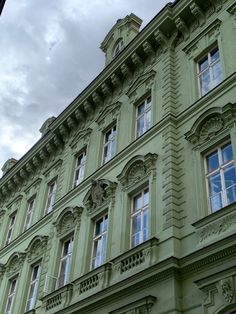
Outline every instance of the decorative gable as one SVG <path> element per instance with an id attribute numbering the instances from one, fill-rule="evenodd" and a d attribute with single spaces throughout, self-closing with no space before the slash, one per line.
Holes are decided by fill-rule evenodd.
<path id="1" fill-rule="evenodd" d="M 228 104 L 223 107 L 215 107 L 211 108 L 201 115 L 195 122 L 190 130 L 185 134 L 185 138 L 191 143 L 193 144 L 195 148 L 199 148 L 201 145 L 210 141 L 216 137 L 221 133 L 227 132 L 231 128 L 232 124 L 236 122 L 236 104 Z"/>
<path id="2" fill-rule="evenodd" d="M 91 213 L 95 212 L 101 208 L 108 206 L 108 205 L 114 196 L 117 183 L 108 180 L 102 179 L 98 179 L 100 180 L 93 180 L 91 186 L 91 187 L 85 196 L 84 200 L 83 201 L 85 207 L 86 207 L 88 214 L 93 214 Z"/>
<path id="3" fill-rule="evenodd" d="M 141 96 L 145 94 L 151 90 L 156 73 L 154 70 L 151 70 L 151 71 L 144 74 L 138 77 L 133 83 L 129 89 L 126 94 L 130 98 L 132 103 L 136 102 L 140 97 L 141 94 Z"/>
<path id="4" fill-rule="evenodd" d="M 92 130 L 91 128 L 86 128 L 88 129 L 83 129 L 78 131 L 75 135 L 71 141 L 69 145 L 75 154 L 77 152 L 84 147 L 88 145 L 90 137 Z"/>
<path id="5" fill-rule="evenodd" d="M 5 266 L 6 268 L 6 273 L 8 277 L 10 277 L 16 274 L 21 270 L 26 254 L 22 252 L 17 252 L 12 254 Z"/>
<path id="6" fill-rule="evenodd" d="M 156 154 L 148 153 L 148 154 L 144 156 L 138 155 L 132 158 L 125 166 L 120 175 L 117 176 L 117 178 L 120 182 L 122 184 L 123 190 L 126 190 L 136 184 L 147 178 L 148 178 L 152 173 L 154 178 L 155 176 L 155 172 L 157 155 Z"/>
<path id="7" fill-rule="evenodd" d="M 31 263 L 39 258 L 43 255 L 45 251 L 47 246 L 48 236 L 44 236 L 38 235 L 39 236 L 35 236 L 30 242 L 26 250 L 27 257 L 29 262 Z"/>
<path id="8" fill-rule="evenodd" d="M 80 227 L 81 217 L 83 211 L 83 207 L 79 207 L 75 206 L 77 207 L 68 207 L 63 210 L 59 215 L 54 224 L 56 227 L 58 237 L 59 236 L 63 235 L 69 232 L 74 230 L 76 226 Z"/>

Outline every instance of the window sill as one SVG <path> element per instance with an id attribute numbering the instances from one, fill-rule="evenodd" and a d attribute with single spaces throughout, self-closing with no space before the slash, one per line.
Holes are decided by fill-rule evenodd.
<path id="1" fill-rule="evenodd" d="M 195 228 L 197 234 L 199 238 L 199 245 L 203 245 L 213 243 L 211 242 L 219 241 L 221 238 L 235 233 L 236 223 L 236 202 L 231 204 L 197 221 L 192 224 Z"/>

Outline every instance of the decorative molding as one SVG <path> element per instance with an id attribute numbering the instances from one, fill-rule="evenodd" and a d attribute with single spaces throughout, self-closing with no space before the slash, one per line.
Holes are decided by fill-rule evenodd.
<path id="1" fill-rule="evenodd" d="M 210 24 L 207 28 L 192 40 L 188 45 L 183 48 L 184 53 L 185 52 L 189 59 L 196 58 L 201 51 L 200 46 L 200 40 L 205 36 L 207 36 L 207 44 L 204 40 L 204 49 L 212 43 L 217 40 L 218 37 L 220 33 L 220 27 L 222 22 L 220 19 L 216 19 L 215 21 Z"/>
<path id="2" fill-rule="evenodd" d="M 53 223 L 55 225 L 57 232 L 57 236 L 65 235 L 65 234 L 74 230 L 76 226 L 79 228 L 80 228 L 81 220 L 81 216 L 83 211 L 83 207 L 79 207 L 75 206 L 77 207 L 68 207 L 64 209 Z"/>
<path id="3" fill-rule="evenodd" d="M 220 281 L 221 292 L 227 304 L 228 303 L 232 303 L 234 299 L 235 291 L 234 287 L 233 286 L 233 279 L 231 276 Z"/>
<path id="4" fill-rule="evenodd" d="M 199 241 L 200 243 L 204 242 L 210 238 L 221 235 L 223 233 L 228 232 L 231 230 L 229 229 L 235 230 L 236 222 L 236 212 L 233 212 L 228 215 L 224 216 L 223 216 L 211 223 L 206 224 L 205 226 L 201 227 L 196 231 L 199 237 Z"/>
<path id="5" fill-rule="evenodd" d="M 236 120 L 236 108 L 235 104 L 228 104 L 223 107 L 215 107 L 211 108 L 202 114 L 195 122 L 190 130 L 185 134 L 185 138 L 191 143 L 193 144 L 195 148 L 199 148 L 202 144 L 212 140 L 214 138 L 225 129 L 231 129 L 232 125 Z"/>
<path id="6" fill-rule="evenodd" d="M 107 180 L 103 179 L 98 179 L 100 180 L 92 180 L 91 188 L 89 190 L 86 194 L 84 198 L 83 203 L 87 210 L 88 214 L 91 214 L 102 208 L 106 207 L 115 196 L 115 192 L 117 184 L 117 183 Z"/>
<path id="7" fill-rule="evenodd" d="M 69 144 L 70 147 L 73 151 L 75 153 L 77 152 L 78 148 L 77 149 L 79 143 L 82 141 L 83 141 L 83 145 L 81 146 L 87 146 L 89 142 L 90 137 L 92 130 L 91 128 L 86 128 L 88 129 L 83 129 L 78 131 L 73 137 Z"/>
<path id="8" fill-rule="evenodd" d="M 27 255 L 28 261 L 30 263 L 36 260 L 43 255 L 46 250 L 48 238 L 48 236 L 44 236 L 38 235 L 31 240 L 26 250 L 25 251 Z"/>
<path id="9" fill-rule="evenodd" d="M 16 252 L 12 254 L 8 260 L 5 266 L 6 269 L 6 273 L 8 277 L 10 277 L 14 275 L 20 271 L 23 265 L 25 259 L 26 253 L 22 252 Z"/>
<path id="10" fill-rule="evenodd" d="M 153 70 L 150 71 L 138 77 L 133 83 L 129 89 L 126 94 L 130 98 L 132 103 L 136 102 L 137 101 L 140 94 L 141 93 L 138 93 L 138 90 L 142 89 L 142 93 L 141 94 L 144 94 L 151 90 L 156 72 Z"/>
<path id="11" fill-rule="evenodd" d="M 149 295 L 147 296 L 142 298 L 127 305 L 121 307 L 117 309 L 110 312 L 108 313 L 111 314 L 126 314 L 145 313 L 150 313 L 151 309 L 156 302 L 157 300 L 157 298 L 151 295 Z"/>
<path id="12" fill-rule="evenodd" d="M 111 104 L 106 106 L 106 107 L 102 109 L 95 121 L 98 125 L 103 126 L 105 121 L 105 119 L 108 115 L 112 115 L 111 120 L 115 120 L 118 116 L 120 112 L 121 102 L 117 101 L 117 102 Z"/>
<path id="13" fill-rule="evenodd" d="M 155 179 L 156 175 L 155 173 L 156 171 L 156 164 L 157 156 L 156 154 L 148 153 L 148 154 L 144 156 L 138 155 L 134 157 L 130 160 L 128 162 L 125 166 L 122 171 L 117 177 L 117 178 L 120 182 L 123 188 L 123 190 L 126 190 L 132 186 L 136 184 L 137 184 L 144 179 L 146 179 L 152 174 Z"/>

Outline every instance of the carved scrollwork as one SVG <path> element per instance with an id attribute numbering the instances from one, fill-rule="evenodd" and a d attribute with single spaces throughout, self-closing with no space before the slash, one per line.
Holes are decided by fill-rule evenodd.
<path id="1" fill-rule="evenodd" d="M 217 116 L 211 118 L 203 124 L 203 125 L 200 130 L 199 135 L 199 141 L 202 142 L 209 140 L 212 138 L 223 128 L 224 124 L 223 120 L 219 117 Z"/>
<path id="2" fill-rule="evenodd" d="M 47 246 L 48 236 L 44 236 L 38 235 L 31 240 L 26 250 L 27 257 L 29 262 L 31 262 L 37 259 L 44 254 L 45 251 Z"/>
<path id="3" fill-rule="evenodd" d="M 83 203 L 86 208 L 88 213 L 90 214 L 102 207 L 107 206 L 109 203 L 114 197 L 116 186 L 117 185 L 115 182 L 111 182 L 107 180 L 101 179 L 97 180 L 93 180 L 90 189 L 85 196 Z"/>
<path id="4" fill-rule="evenodd" d="M 221 108 L 217 107 L 211 108 L 201 115 L 193 125 L 191 129 L 185 134 L 185 138 L 197 148 L 204 143 L 211 140 L 219 134 L 224 131 L 231 128 L 233 124 L 236 120 L 236 106 L 232 104 L 228 104 Z"/>
<path id="5" fill-rule="evenodd" d="M 69 232 L 73 230 L 77 226 L 79 229 L 81 221 L 81 216 L 83 211 L 83 207 L 79 207 L 75 206 L 77 207 L 68 207 L 63 210 L 59 215 L 55 222 L 53 223 L 55 226 L 57 231 L 57 235 L 60 236 Z"/>
<path id="6" fill-rule="evenodd" d="M 235 292 L 233 286 L 233 282 L 232 278 L 227 278 L 220 281 L 221 292 L 224 298 L 227 303 L 232 303 L 233 301 L 234 294 Z"/>
<path id="7" fill-rule="evenodd" d="M 13 253 L 13 254 L 8 260 L 8 261 L 5 266 L 6 270 L 6 273 L 8 277 L 10 277 L 15 274 L 18 273 L 21 269 L 25 259 L 26 253 L 22 252 L 15 252 L 17 253 Z"/>
<path id="8" fill-rule="evenodd" d="M 141 181 L 146 178 L 150 175 L 155 172 L 155 167 L 156 169 L 155 162 L 156 164 L 157 155 L 155 154 L 148 153 L 147 155 L 143 156 L 136 156 L 129 161 L 124 168 L 120 175 L 116 176 L 121 183 L 123 187 L 123 189 L 126 189 Z"/>

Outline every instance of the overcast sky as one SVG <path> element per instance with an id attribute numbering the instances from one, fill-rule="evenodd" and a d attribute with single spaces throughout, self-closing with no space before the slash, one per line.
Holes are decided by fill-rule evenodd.
<path id="1" fill-rule="evenodd" d="M 7 0 L 0 18 L 0 169 L 6 160 L 13 157 L 19 159 L 40 137 L 39 129 L 45 120 L 51 116 L 56 116 L 97 76 L 104 66 L 104 55 L 99 47 L 105 36 L 118 18 L 122 18 L 132 12 L 143 20 L 142 28 L 157 14 L 164 5 L 171 1 L 165 0 L 42 0 Z"/>

